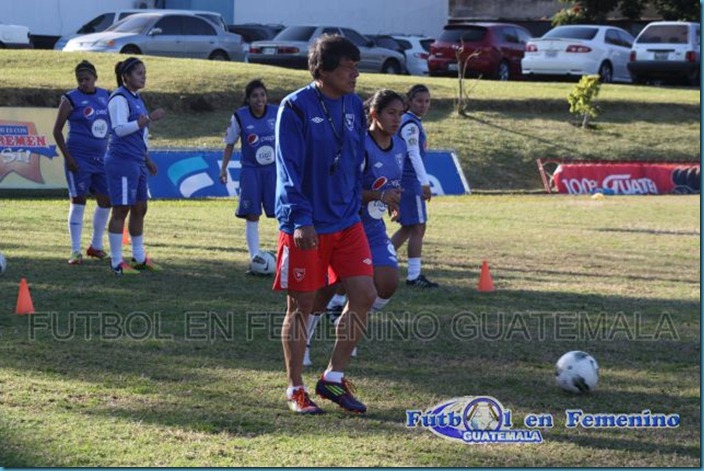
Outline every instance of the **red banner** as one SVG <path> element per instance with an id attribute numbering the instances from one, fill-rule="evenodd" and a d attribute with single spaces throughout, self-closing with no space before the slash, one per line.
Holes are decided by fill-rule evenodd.
<path id="1" fill-rule="evenodd" d="M 624 163 L 599 162 L 597 163 L 559 163 L 552 176 L 552 190 L 560 193 L 577 194 L 589 194 L 599 192 L 606 194 L 627 195 L 656 194 L 700 194 L 700 164 L 632 162 Z"/>

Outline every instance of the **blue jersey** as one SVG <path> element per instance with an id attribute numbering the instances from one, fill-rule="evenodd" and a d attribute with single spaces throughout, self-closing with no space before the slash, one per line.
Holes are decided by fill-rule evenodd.
<path id="1" fill-rule="evenodd" d="M 408 147 L 418 146 L 421 159 L 424 163 L 426 155 L 427 140 L 425 132 L 420 118 L 410 112 L 406 112 L 402 117 L 402 122 L 400 127 L 398 133 L 405 141 Z M 404 161 L 403 172 L 402 185 L 404 189 L 412 189 L 416 188 L 416 191 L 420 191 L 420 185 L 416 171 L 408 155 Z"/>
<path id="2" fill-rule="evenodd" d="M 291 234 L 296 228 L 313 225 L 318 233 L 325 234 L 338 232 L 360 221 L 362 169 L 366 123 L 362 101 L 356 94 L 348 94 L 336 100 L 330 99 L 320 94 L 313 83 L 285 97 L 279 109 L 276 124 L 276 165 L 277 173 L 276 196 L 276 215 L 281 231 Z"/>
<path id="3" fill-rule="evenodd" d="M 102 161 L 108 145 L 110 122 L 108 107 L 109 92 L 101 88 L 96 88 L 94 93 L 88 94 L 76 89 L 66 92 L 64 96 L 72 106 L 72 111 L 68 117 L 69 131 L 66 143 L 71 155 L 78 160 L 95 160 Z"/>
<path id="4" fill-rule="evenodd" d="M 377 190 L 396 189 L 401 188 L 402 166 L 407 153 L 405 142 L 397 136 L 392 136 L 391 145 L 386 149 L 381 148 L 370 134 L 367 134 L 365 142 L 365 166 L 363 176 L 363 190 Z M 386 205 L 377 200 L 373 200 L 362 206 L 361 213 L 361 218 L 368 238 L 380 233 L 385 235 L 386 229 L 383 218 L 387 209 Z"/>
<path id="5" fill-rule="evenodd" d="M 145 129 L 134 132 L 122 137 L 118 136 L 113 127 L 111 125 L 110 140 L 107 155 L 108 158 L 115 158 L 140 162 L 146 161 L 147 147 L 144 136 Z M 123 96 L 127 101 L 129 109 L 128 122 L 137 121 L 141 115 L 148 115 L 146 106 L 141 97 L 138 93 L 134 93 L 121 86 L 111 94 L 110 100 L 117 96 Z"/>
<path id="6" fill-rule="evenodd" d="M 241 150 L 241 163 L 243 167 L 259 167 L 273 164 L 275 160 L 274 154 L 275 134 L 275 126 L 277 111 L 277 107 L 271 105 L 267 105 L 264 114 L 260 117 L 254 116 L 248 106 L 240 108 L 233 113 L 240 130 Z"/>

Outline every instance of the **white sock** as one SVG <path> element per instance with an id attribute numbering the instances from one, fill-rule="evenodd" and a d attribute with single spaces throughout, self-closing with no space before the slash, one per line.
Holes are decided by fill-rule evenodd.
<path id="1" fill-rule="evenodd" d="M 286 390 L 286 395 L 288 399 L 291 399 L 292 397 L 294 392 L 300 389 L 306 390 L 304 389 L 306 388 L 302 385 L 298 386 L 289 386 Z"/>
<path id="2" fill-rule="evenodd" d="M 421 257 L 415 258 L 409 258 L 407 264 L 408 262 L 408 271 L 407 280 L 415 280 L 420 275 L 421 271 Z"/>
<path id="3" fill-rule="evenodd" d="M 379 312 L 389 303 L 390 299 L 390 298 L 387 299 L 381 298 L 377 296 L 372 306 L 371 311 L 374 312 Z"/>
<path id="4" fill-rule="evenodd" d="M 309 346 L 314 334 L 316 327 L 320 320 L 322 316 L 310 314 L 308 317 L 307 326 L 307 345 Z"/>
<path id="5" fill-rule="evenodd" d="M 91 244 L 93 248 L 98 249 L 103 249 L 103 236 L 105 231 L 106 225 L 110 215 L 110 208 L 103 208 L 96 206 L 93 219 L 93 235 Z"/>
<path id="6" fill-rule="evenodd" d="M 110 250 L 111 263 L 112 267 L 116 267 L 123 261 L 122 248 L 122 241 L 123 233 L 115 233 L 109 232 L 108 235 Z"/>
<path id="7" fill-rule="evenodd" d="M 71 242 L 72 252 L 80 251 L 81 246 L 81 242 L 83 222 L 83 218 L 85 209 L 85 205 L 82 205 L 71 203 L 68 215 L 68 226 Z"/>
<path id="8" fill-rule="evenodd" d="M 335 294 L 328 304 L 326 309 L 332 309 L 336 307 L 344 306 L 346 302 L 346 295 L 342 294 L 344 295 Z"/>
<path id="9" fill-rule="evenodd" d="M 323 375 L 323 380 L 338 383 L 342 383 L 342 380 L 344 376 L 344 372 L 339 372 L 328 370 L 327 369 Z"/>
<path id="10" fill-rule="evenodd" d="M 137 263 L 142 263 L 145 261 L 146 257 L 143 241 L 143 235 L 138 236 L 131 236 L 131 241 L 133 258 L 135 259 Z"/>
<path id="11" fill-rule="evenodd" d="M 246 242 L 249 250 L 250 260 L 259 252 L 259 240 L 258 225 L 258 221 L 246 221 L 245 236 L 246 234 Z"/>

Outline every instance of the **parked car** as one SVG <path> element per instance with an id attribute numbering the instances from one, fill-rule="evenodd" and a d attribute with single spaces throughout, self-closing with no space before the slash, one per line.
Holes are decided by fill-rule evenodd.
<path id="1" fill-rule="evenodd" d="M 396 39 L 391 36 L 387 34 L 367 34 L 366 37 L 374 41 L 375 45 L 398 52 L 403 54 L 403 49 Z"/>
<path id="2" fill-rule="evenodd" d="M 129 54 L 144 54 L 161 56 L 195 58 L 217 60 L 244 60 L 240 35 L 225 31 L 223 27 L 204 18 L 195 13 L 186 11 L 175 13 L 161 11 L 152 13 L 140 13 L 131 15 L 102 32 L 80 36 L 69 40 L 63 51 L 80 51 L 109 52 Z"/>
<path id="3" fill-rule="evenodd" d="M 154 12 L 161 13 L 184 13 L 182 12 L 192 13 L 207 19 L 216 24 L 221 25 L 224 30 L 227 30 L 227 26 L 219 13 L 207 11 L 183 10 L 149 9 L 124 9 L 126 10 L 110 11 L 99 15 L 83 25 L 73 34 L 61 37 L 54 45 L 54 50 L 62 50 L 70 39 L 82 35 L 101 32 L 118 22 L 131 15 L 139 13 L 150 13 Z"/>
<path id="4" fill-rule="evenodd" d="M 9 49 L 31 48 L 32 46 L 30 39 L 30 31 L 28 27 L 19 25 L 0 24 L 0 49 L 11 48 Z"/>
<path id="5" fill-rule="evenodd" d="M 598 74 L 602 83 L 609 83 L 613 81 L 630 82 L 631 78 L 627 67 L 630 50 L 634 39 L 629 33 L 620 28 L 610 26 L 590 25 L 565 25 L 555 27 L 541 37 L 533 39 L 528 42 L 522 64 L 523 73 L 527 76 L 557 76 L 580 77 L 584 75 Z"/>
<path id="6" fill-rule="evenodd" d="M 280 31 L 284 29 L 283 25 L 248 23 L 244 24 L 236 24 L 227 26 L 228 31 L 238 34 L 242 37 L 242 45 L 245 56 L 245 61 L 248 62 L 249 48 L 254 41 L 273 39 Z"/>
<path id="7" fill-rule="evenodd" d="M 440 35 L 431 45 L 428 60 L 429 75 L 433 76 L 448 75 L 458 75 L 458 63 L 456 55 L 458 48 L 463 47 L 460 59 L 467 62 L 465 75 L 480 75 L 499 80 L 518 79 L 521 75 L 521 60 L 524 54 L 526 42 L 532 37 L 529 31 L 520 26 L 507 23 L 466 23 L 446 25 Z M 476 52 L 476 56 L 468 58 Z"/>
<path id="8" fill-rule="evenodd" d="M 288 26 L 271 40 L 253 42 L 250 48 L 249 62 L 303 69 L 307 69 L 307 56 L 309 44 L 324 34 L 341 35 L 352 41 L 360 50 L 361 59 L 358 66 L 360 71 L 399 74 L 403 73 L 405 69 L 405 60 L 403 54 L 384 48 L 376 46 L 374 42 L 352 29 L 334 26 Z"/>
<path id="9" fill-rule="evenodd" d="M 627 66 L 635 83 L 644 83 L 649 80 L 685 80 L 691 85 L 696 85 L 700 83 L 700 23 L 688 22 L 654 22 L 647 25 L 636 38 L 630 53 L 630 61 Z"/>
<path id="10" fill-rule="evenodd" d="M 405 56 L 406 64 L 406 68 L 409 74 L 414 75 L 428 75 L 428 59 L 431 45 L 435 39 L 426 36 L 410 35 L 391 35 L 402 48 Z"/>

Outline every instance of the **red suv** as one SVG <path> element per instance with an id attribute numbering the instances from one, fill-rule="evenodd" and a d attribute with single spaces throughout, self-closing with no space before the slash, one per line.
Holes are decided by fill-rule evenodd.
<path id="1" fill-rule="evenodd" d="M 482 76 L 500 80 L 515 79 L 521 77 L 521 64 L 527 41 L 533 37 L 526 29 L 518 25 L 503 23 L 464 23 L 464 24 L 447 24 L 437 39 L 431 45 L 428 60 L 429 75 L 433 76 L 450 75 L 457 75 L 458 69 L 456 50 L 464 45 L 461 55 L 462 62 L 475 51 L 480 53 L 468 61 L 465 75 Z"/>

